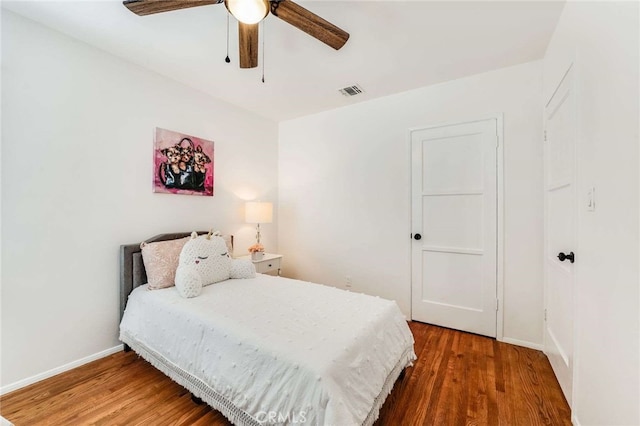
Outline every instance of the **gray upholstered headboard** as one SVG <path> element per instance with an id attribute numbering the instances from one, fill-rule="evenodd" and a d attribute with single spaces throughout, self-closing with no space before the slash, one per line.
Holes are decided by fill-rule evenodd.
<path id="1" fill-rule="evenodd" d="M 147 278 L 141 252 L 140 243 L 120 245 L 120 320 L 122 318 L 129 294 L 137 287 L 147 283 Z M 144 241 L 148 243 L 183 238 L 192 234 L 190 232 L 177 233 L 161 234 Z M 208 231 L 199 231 L 198 234 L 206 234 Z M 231 243 L 233 246 L 233 236 L 231 236 Z"/>

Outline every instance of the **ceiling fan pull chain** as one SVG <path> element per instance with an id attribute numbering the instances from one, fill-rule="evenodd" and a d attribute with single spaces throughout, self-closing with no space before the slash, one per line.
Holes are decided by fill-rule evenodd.
<path id="1" fill-rule="evenodd" d="M 262 31 L 262 83 L 265 83 L 265 54 L 266 56 L 265 47 L 265 40 L 266 26 L 265 21 L 264 19 L 261 23 Z"/>
<path id="2" fill-rule="evenodd" d="M 227 13 L 227 29 L 226 46 L 227 50 L 226 51 L 227 54 L 226 55 L 225 61 L 226 63 L 230 63 L 231 61 L 229 57 L 229 13 Z"/>

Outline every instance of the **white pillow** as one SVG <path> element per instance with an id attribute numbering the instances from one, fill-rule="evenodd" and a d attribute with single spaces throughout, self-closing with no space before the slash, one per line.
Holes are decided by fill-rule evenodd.
<path id="1" fill-rule="evenodd" d="M 231 279 L 254 278 L 256 273 L 255 266 L 251 260 L 245 259 L 234 259 L 231 264 L 230 277 Z"/>
<path id="2" fill-rule="evenodd" d="M 198 237 L 195 231 L 189 240 L 185 243 L 180 255 L 175 281 L 177 290 L 182 297 L 190 298 L 198 296 L 202 292 L 202 287 L 231 278 L 255 278 L 255 267 L 251 261 L 247 260 L 231 259 L 227 245 L 221 236 L 209 234 Z"/>
<path id="3" fill-rule="evenodd" d="M 202 284 L 202 279 L 196 268 L 186 266 L 177 268 L 175 282 L 176 280 L 176 288 L 180 295 L 185 298 L 190 298 L 195 297 L 201 294 L 203 285 Z"/>
<path id="4" fill-rule="evenodd" d="M 227 245 L 222 237 L 210 234 L 199 236 L 194 232 L 191 237 L 185 244 L 180 254 L 178 265 L 178 270 L 182 267 L 188 267 L 193 268 L 201 277 L 203 286 L 230 279 L 231 259 Z"/>

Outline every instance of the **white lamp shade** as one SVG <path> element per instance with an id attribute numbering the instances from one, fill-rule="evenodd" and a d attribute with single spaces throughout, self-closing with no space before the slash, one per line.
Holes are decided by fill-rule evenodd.
<path id="1" fill-rule="evenodd" d="M 268 2 L 265 0 L 226 0 L 225 4 L 230 13 L 239 21 L 246 24 L 256 24 L 266 17 L 269 9 Z"/>
<path id="2" fill-rule="evenodd" d="M 264 223 L 271 223 L 273 219 L 273 207 L 272 203 L 268 202 L 247 202 L 245 206 L 245 219 L 247 223 L 259 224 Z"/>

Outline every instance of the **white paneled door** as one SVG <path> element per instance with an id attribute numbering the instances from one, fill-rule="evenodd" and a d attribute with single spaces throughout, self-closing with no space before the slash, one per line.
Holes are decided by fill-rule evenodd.
<path id="1" fill-rule="evenodd" d="M 496 337 L 497 285 L 497 165 L 498 146 L 497 119 L 489 119 L 416 130 L 411 132 L 412 157 L 412 316 L 414 320 L 489 336 Z"/>
<path id="2" fill-rule="evenodd" d="M 567 400 L 571 405 L 573 358 L 573 302 L 576 210 L 575 205 L 575 106 L 575 96 L 572 83 L 572 73 L 571 68 L 565 75 L 545 108 L 545 191 L 546 216 L 545 221 L 545 317 L 544 350 L 547 355 Z"/>

